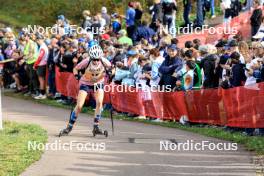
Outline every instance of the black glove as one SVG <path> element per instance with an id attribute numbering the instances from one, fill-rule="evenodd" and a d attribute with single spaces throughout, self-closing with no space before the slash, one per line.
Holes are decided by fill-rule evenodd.
<path id="1" fill-rule="evenodd" d="M 81 77 L 79 74 L 75 74 L 77 75 L 74 75 L 75 79 L 79 81 Z"/>

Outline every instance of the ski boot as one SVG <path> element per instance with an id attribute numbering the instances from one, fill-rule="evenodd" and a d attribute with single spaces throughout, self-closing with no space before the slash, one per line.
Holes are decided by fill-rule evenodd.
<path id="1" fill-rule="evenodd" d="M 93 131 L 92 132 L 94 137 L 97 135 L 104 135 L 107 139 L 108 135 L 108 131 L 107 130 L 101 131 L 103 130 L 99 129 L 98 125 L 94 125 Z"/>
<path id="2" fill-rule="evenodd" d="M 73 129 L 68 126 L 67 128 L 61 130 L 59 134 L 59 137 L 64 136 L 68 136 L 68 135 L 71 131 Z"/>

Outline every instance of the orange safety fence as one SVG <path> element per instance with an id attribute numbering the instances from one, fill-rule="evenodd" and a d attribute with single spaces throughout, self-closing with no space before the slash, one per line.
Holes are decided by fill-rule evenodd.
<path id="1" fill-rule="evenodd" d="M 119 87 L 115 86 L 109 87 L 105 95 L 104 103 L 109 103 L 111 94 L 111 101 L 114 108 L 118 111 L 164 119 L 179 120 L 181 116 L 188 116 L 190 122 L 203 123 L 217 125 L 225 125 L 234 127 L 249 128 L 264 128 L 264 108 L 262 107 L 264 102 L 264 83 L 260 83 L 250 87 L 238 87 L 225 90 L 220 88 L 218 89 L 207 89 L 184 92 L 158 92 L 142 91 L 142 90 L 135 92 L 135 88 L 130 91 L 120 91 Z M 69 96 L 75 98 L 78 92 L 78 83 L 74 78 L 73 73 L 63 73 L 56 71 L 56 81 L 57 91 L 66 96 Z"/>

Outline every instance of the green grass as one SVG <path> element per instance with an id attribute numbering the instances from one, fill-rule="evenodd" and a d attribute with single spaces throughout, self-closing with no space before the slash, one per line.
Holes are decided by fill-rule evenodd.
<path id="1" fill-rule="evenodd" d="M 125 115 L 119 114 L 114 116 L 115 119 L 124 120 L 133 122 L 137 122 L 149 124 L 163 126 L 163 127 L 176 128 L 192 132 L 206 136 L 230 141 L 238 143 L 244 145 L 247 150 L 251 151 L 256 152 L 257 155 L 264 155 L 264 137 L 252 136 L 254 137 L 245 136 L 238 132 L 234 133 L 227 131 L 220 127 L 215 127 L 196 125 L 188 126 L 184 126 L 176 122 L 163 122 L 159 123 L 155 122 L 152 122 L 148 120 L 143 120 L 133 119 Z M 44 100 L 33 100 L 33 98 L 29 97 L 25 97 L 21 94 L 15 94 L 11 92 L 6 92 L 5 95 L 8 96 L 16 98 L 34 101 L 38 103 L 39 103 L 56 107 L 69 109 L 72 107 L 70 106 L 63 105 L 61 104 L 56 102 L 56 101 L 48 99 Z M 88 107 L 84 107 L 82 111 L 82 113 L 86 113 L 92 116 L 94 112 L 92 108 Z M 104 111 L 103 114 L 104 117 L 109 117 L 110 113 L 109 111 Z"/>
<path id="2" fill-rule="evenodd" d="M 4 122 L 3 127 L 4 125 L 4 130 L 0 132 L 0 176 L 14 176 L 18 175 L 22 172 L 35 161 L 39 160 L 43 151 L 37 150 L 28 150 L 28 141 L 35 141 L 38 143 L 45 143 L 47 140 L 47 134 L 45 130 L 36 125 L 22 124 L 11 122 Z"/>

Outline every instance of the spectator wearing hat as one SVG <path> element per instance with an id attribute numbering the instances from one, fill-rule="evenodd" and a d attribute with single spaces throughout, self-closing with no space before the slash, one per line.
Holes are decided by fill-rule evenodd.
<path id="1" fill-rule="evenodd" d="M 251 31 L 251 35 L 252 37 L 257 34 L 258 31 L 261 25 L 262 19 L 262 10 L 260 6 L 259 0 L 254 0 L 253 6 L 254 8 L 254 10 L 251 17 L 250 16 Z"/>
<path id="2" fill-rule="evenodd" d="M 134 45 L 133 44 L 133 42 L 131 38 L 127 37 L 127 33 L 126 30 L 122 29 L 124 30 L 120 30 L 118 33 L 118 43 L 122 45 L 125 44 L 129 45 L 130 46 Z"/>
<path id="3" fill-rule="evenodd" d="M 116 34 L 121 30 L 121 24 L 120 20 L 117 15 L 112 15 L 112 22 L 111 27 L 112 31 Z"/>
<path id="4" fill-rule="evenodd" d="M 168 55 L 166 56 L 164 61 L 160 67 L 159 70 L 162 76 L 159 84 L 163 86 L 170 86 L 171 89 L 173 89 L 176 85 L 177 78 L 173 76 L 174 73 L 179 71 L 183 66 L 183 62 L 181 58 L 178 57 L 178 49 L 176 45 L 170 45 L 167 50 L 168 50 Z"/>
<path id="5" fill-rule="evenodd" d="M 133 48 L 127 52 L 127 58 L 124 59 L 123 68 L 124 69 L 125 69 L 129 70 L 129 74 L 124 78 L 123 77 L 122 84 L 125 85 L 134 86 L 135 84 L 135 80 L 134 76 L 138 70 L 139 69 L 138 58 L 138 53 L 135 48 Z"/>

